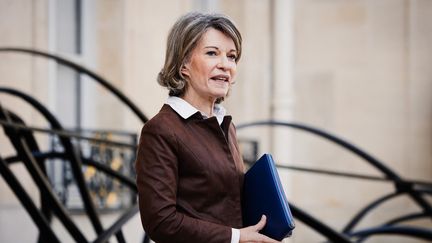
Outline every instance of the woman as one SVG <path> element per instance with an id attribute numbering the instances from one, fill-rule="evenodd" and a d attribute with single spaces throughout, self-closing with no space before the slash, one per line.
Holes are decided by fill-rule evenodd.
<path id="1" fill-rule="evenodd" d="M 168 37 L 165 64 L 158 76 L 158 83 L 169 89 L 169 97 L 158 114 L 145 124 L 142 130 L 136 161 L 137 183 L 139 194 L 139 203 L 143 227 L 152 239 L 158 243 L 177 242 L 209 243 L 214 242 L 277 242 L 257 232 L 265 226 L 265 215 L 257 225 L 242 228 L 241 196 L 244 171 L 244 166 L 238 147 L 234 125 L 231 122 L 231 116 L 225 116 L 225 110 L 220 104 L 227 95 L 234 81 L 237 63 L 241 55 L 241 35 L 232 22 L 225 16 L 213 14 L 189 13 L 178 20 L 172 28 Z"/>

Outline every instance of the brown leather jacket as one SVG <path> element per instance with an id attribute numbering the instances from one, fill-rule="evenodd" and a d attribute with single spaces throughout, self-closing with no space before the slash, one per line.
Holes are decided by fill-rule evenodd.
<path id="1" fill-rule="evenodd" d="M 244 172 L 244 166 L 237 143 L 235 129 L 230 116 L 225 116 L 220 126 L 215 116 L 204 120 L 199 111 L 187 119 L 182 118 L 169 105 L 164 105 L 159 113 L 144 125 L 142 131 L 136 159 L 137 185 L 139 193 L 139 203 L 142 223 L 145 230 L 153 240 L 159 243 L 183 242 L 204 243 L 220 242 L 229 243 L 231 238 L 231 228 L 242 228 L 241 195 Z"/>

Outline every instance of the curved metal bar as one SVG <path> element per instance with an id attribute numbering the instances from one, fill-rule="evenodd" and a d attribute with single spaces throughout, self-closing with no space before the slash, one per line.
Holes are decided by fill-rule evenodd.
<path id="1" fill-rule="evenodd" d="M 432 217 L 432 208 L 431 204 L 427 201 L 419 191 L 415 190 L 414 189 L 414 184 L 411 183 L 406 181 L 396 181 L 395 184 L 397 191 L 402 193 L 406 193 L 410 196 L 412 200 L 420 206 L 426 214 L 430 215 L 431 219 Z"/>
<path id="2" fill-rule="evenodd" d="M 336 231 L 323 223 L 302 210 L 291 203 L 289 203 L 290 208 L 293 215 L 297 219 L 303 222 L 310 227 L 318 232 L 322 235 L 326 237 L 330 242 L 347 243 L 351 243 L 351 242 L 348 237 Z"/>
<path id="3" fill-rule="evenodd" d="M 22 132 L 23 138 L 31 151 L 34 152 L 40 151 L 40 149 L 32 132 L 30 131 L 24 131 Z M 41 211 L 43 215 L 44 215 L 48 222 L 51 222 L 52 216 L 52 211 L 50 205 L 49 207 L 49 202 L 45 196 L 40 196 L 40 205 Z M 25 125 L 25 122 L 18 115 L 13 112 L 9 110 L 4 111 L 8 113 L 11 120 L 16 123 Z M 37 163 L 37 165 L 45 177 L 46 175 L 47 177 L 47 171 L 45 163 L 45 160 L 40 158 L 35 158 Z M 46 241 L 44 234 L 40 232 L 38 239 L 39 237 L 38 242 L 44 242 Z M 43 195 L 43 191 L 39 189 L 39 191 L 40 195 Z"/>
<path id="4" fill-rule="evenodd" d="M 417 227 L 403 226 L 386 226 L 382 227 L 377 227 L 363 230 L 352 233 L 350 236 L 355 237 L 359 237 L 362 241 L 365 239 L 375 235 L 381 235 L 386 234 L 407 236 L 421 239 L 425 240 L 432 241 L 432 231 L 429 229 Z"/>
<path id="5" fill-rule="evenodd" d="M 112 176 L 128 186 L 135 191 L 137 191 L 135 181 L 121 174 L 114 171 L 108 167 L 93 160 L 82 158 L 84 164 L 93 166 L 102 171 Z M 134 206 L 130 211 L 126 213 L 112 226 L 99 236 L 94 242 L 103 242 L 109 239 L 113 234 L 118 232 L 125 223 L 133 216 L 139 211 L 138 207 Z M 33 155 L 37 158 L 38 157 L 46 159 L 49 158 L 56 158 L 65 159 L 66 155 L 64 153 L 52 152 L 47 153 L 43 153 L 35 154 Z M 146 234 L 143 241 L 144 243 L 148 243 L 151 241 Z M 17 157 L 12 157 L 11 161 L 19 161 Z M 47 226 L 50 231 L 52 231 L 47 222 Z M 29 202 L 32 203 L 31 199 L 28 197 Z M 34 206 L 36 211 L 38 212 L 36 206 Z M 60 242 L 58 241 L 48 241 L 51 242 Z M 39 226 L 37 227 L 43 227 L 43 225 Z M 13 188 L 17 188 L 15 185 Z"/>
<path id="6" fill-rule="evenodd" d="M 0 157 L 0 173 L 13 192 L 26 210 L 29 214 L 36 226 L 39 230 L 40 234 L 44 236 L 44 238 L 47 242 L 60 243 L 60 240 L 56 236 L 50 227 L 48 221 L 41 213 L 33 202 L 31 198 L 27 193 L 24 188 L 7 165 L 5 161 Z"/>
<path id="7" fill-rule="evenodd" d="M 101 85 L 110 91 L 126 105 L 130 108 L 139 119 L 144 123 L 148 121 L 148 119 L 140 109 L 129 99 L 118 89 L 108 82 L 103 78 L 92 71 L 78 64 L 57 55 L 52 54 L 38 50 L 24 48 L 8 47 L 0 47 L 0 52 L 14 52 L 30 54 L 37 56 L 43 57 L 54 60 L 57 62 L 69 67 L 79 72 L 87 75 L 92 78 Z"/>
<path id="8" fill-rule="evenodd" d="M 342 231 L 346 234 L 347 234 L 352 231 L 353 228 L 357 225 L 360 220 L 364 218 L 364 216 L 368 213 L 374 208 L 385 201 L 400 195 L 402 195 L 398 192 L 394 192 L 392 193 L 381 197 L 370 203 L 364 208 L 357 213 L 352 219 L 344 228 Z"/>
<path id="9" fill-rule="evenodd" d="M 83 201 L 86 211 L 95 230 L 98 234 L 102 232 L 103 228 L 98 216 L 94 205 L 91 198 L 88 190 L 85 183 L 84 177 L 81 170 L 82 164 L 80 157 L 69 139 L 64 137 L 60 137 L 60 141 L 63 146 L 65 151 L 69 156 L 72 172 L 74 176 Z M 20 91 L 8 88 L 0 88 L 0 92 L 4 93 L 21 98 L 35 108 L 50 124 L 54 128 L 52 129 L 63 130 L 63 128 L 57 119 L 50 113 L 48 109 L 35 99 L 32 97 Z M 12 122 L 4 116 L 0 118 L 0 119 Z"/>
<path id="10" fill-rule="evenodd" d="M 60 131 L 63 129 L 58 121 L 51 114 L 48 110 L 37 101 L 31 97 L 21 92 L 11 89 L 4 88 L 0 88 L 0 92 L 3 92 L 17 96 L 23 99 L 29 103 L 39 111 L 50 123 L 53 127 Z M 71 166 L 75 175 L 79 175 L 83 178 L 81 171 L 81 164 L 80 157 L 77 157 L 77 154 L 69 140 L 63 137 L 59 137 L 64 147 L 66 152 L 70 156 L 66 156 L 71 160 Z M 68 219 L 67 215 L 60 213 L 59 217 L 68 229 L 71 230 L 71 235 L 79 242 L 87 242 L 87 241 L 80 232 L 76 231 L 72 222 L 72 225 Z M 90 200 L 91 205 L 89 206 L 93 207 L 94 217 L 92 217 L 92 213 L 87 210 L 87 212 L 98 234 L 101 234 L 103 229 L 97 216 L 95 211 L 94 206 Z M 121 231 L 117 231 L 115 232 L 118 242 L 125 242 L 124 237 Z M 87 190 L 84 183 L 84 187 L 79 185 L 79 178 L 75 177 L 78 185 L 80 189 Z M 82 195 L 85 207 L 87 206 L 85 201 L 85 197 L 86 196 Z M 33 176 L 35 171 L 29 168 Z M 34 177 L 35 180 L 40 180 L 40 174 L 38 178 Z M 24 153 L 18 149 L 18 154 Z M 74 171 L 74 164 L 77 168 Z M 9 122 L 6 118 L 6 121 L 10 123 L 10 119 Z M 59 213 L 57 208 L 56 212 Z M 13 128 L 7 128 L 10 129 L 15 129 Z M 31 154 L 29 150 L 28 153 Z"/>
<path id="11" fill-rule="evenodd" d="M 13 156 L 12 156 L 4 158 L 4 160 L 7 164 L 11 164 L 19 162 L 22 162 L 21 158 L 17 155 Z"/>
<path id="12" fill-rule="evenodd" d="M 432 189 L 414 189 L 418 192 L 424 194 L 428 194 L 428 196 L 432 196 Z"/>
<path id="13" fill-rule="evenodd" d="M 432 194 L 432 185 L 428 184 L 430 183 L 425 183 L 424 181 L 416 180 L 411 180 L 412 185 L 413 183 L 413 187 L 416 191 L 420 191 L 423 192 L 427 194 Z"/>
<path id="14" fill-rule="evenodd" d="M 134 205 L 134 206 L 130 208 L 110 227 L 101 234 L 98 236 L 96 240 L 94 240 L 94 243 L 100 243 L 107 242 L 112 235 L 113 235 L 120 231 L 123 225 L 131 219 L 134 215 L 138 213 L 139 210 L 138 205 Z"/>
<path id="15" fill-rule="evenodd" d="M 412 213 L 414 214 L 403 215 L 405 216 L 398 217 L 387 222 L 383 225 L 392 225 L 400 223 L 405 221 L 416 220 L 416 219 L 429 217 L 431 216 L 424 213 Z"/>
<path id="16" fill-rule="evenodd" d="M 107 144 L 115 146 L 122 147 L 130 148 L 136 150 L 137 146 L 132 144 L 114 141 L 106 139 L 95 138 L 91 137 L 83 136 L 80 133 L 63 130 L 51 129 L 46 129 L 38 127 L 31 126 L 27 126 L 20 124 L 3 120 L 0 119 L 0 124 L 4 126 L 10 127 L 21 130 L 26 131 L 46 133 L 49 134 L 56 135 L 60 137 L 71 138 L 76 138 L 80 140 L 85 140 L 97 143 Z M 1 93 L 1 89 L 0 87 L 0 91 Z"/>
<path id="17" fill-rule="evenodd" d="M 389 179 L 375 176 L 361 174 L 355 173 L 338 172 L 334 171 L 318 169 L 314 169 L 297 166 L 290 166 L 278 164 L 275 165 L 279 169 L 286 169 L 313 173 L 320 174 L 350 178 L 360 179 L 377 181 L 384 182 L 394 182 Z"/>
<path id="18" fill-rule="evenodd" d="M 398 175 L 380 161 L 364 151 L 350 143 L 329 133 L 319 129 L 315 128 L 302 124 L 286 122 L 270 120 L 264 121 L 253 122 L 241 124 L 236 126 L 238 130 L 249 127 L 262 126 L 277 126 L 290 127 L 305 131 L 319 136 L 328 140 L 344 148 L 362 158 L 368 162 L 384 174 L 389 178 L 395 181 L 399 181 L 402 180 Z"/>
<path id="19" fill-rule="evenodd" d="M 12 143 L 17 151 L 17 152 L 21 157 L 29 173 L 41 191 L 41 195 L 46 198 L 55 214 L 56 214 L 74 239 L 79 242 L 87 242 L 86 238 L 76 226 L 71 219 L 67 214 L 66 211 L 58 200 L 54 192 L 50 188 L 50 184 L 37 164 L 37 162 L 30 151 L 25 141 L 15 130 L 8 128 L 4 128 L 6 135 L 10 138 Z M 3 119 L 9 119 L 7 115 L 0 105 L 0 117 Z"/>
<path id="20" fill-rule="evenodd" d="M 325 131 L 302 124 L 285 122 L 279 121 L 270 120 L 264 121 L 252 122 L 238 125 L 236 129 L 240 129 L 248 127 L 261 126 L 278 126 L 295 128 L 301 130 L 317 135 L 330 141 L 344 148 L 367 161 L 367 162 L 380 171 L 389 179 L 393 181 L 398 191 L 406 192 L 426 213 L 432 216 L 432 206 L 417 192 L 413 190 L 413 185 L 408 183 L 404 180 L 392 170 L 380 161 L 354 145 Z"/>
<path id="21" fill-rule="evenodd" d="M 23 135 L 21 136 L 26 140 L 27 144 L 31 150 L 32 151 L 38 151 L 40 150 L 35 138 L 34 137 L 32 132 L 27 130 L 28 131 L 24 130 L 21 134 Z M 15 113 L 10 110 L 4 109 L 4 110 L 9 116 L 13 124 L 19 125 L 25 127 L 26 125 L 24 121 Z"/>

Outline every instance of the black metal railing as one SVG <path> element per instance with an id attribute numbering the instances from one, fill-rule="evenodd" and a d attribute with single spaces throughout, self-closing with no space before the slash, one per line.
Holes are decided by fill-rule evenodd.
<path id="1" fill-rule="evenodd" d="M 134 148 L 133 144 L 91 137 L 86 137 L 81 133 L 75 133 L 64 129 L 60 123 L 50 111 L 34 98 L 20 91 L 6 87 L 0 87 L 0 93 L 18 98 L 30 105 L 42 117 L 46 120 L 51 128 L 30 128 L 24 122 L 14 111 L 6 109 L 0 101 L 0 121 L 4 131 L 14 148 L 16 155 L 5 158 L 0 157 L 0 172 L 29 214 L 39 230 L 39 242 L 60 242 L 58 235 L 52 230 L 50 223 L 53 215 L 57 217 L 59 221 L 74 240 L 78 242 L 104 242 L 115 235 L 119 242 L 125 242 L 121 227 L 138 212 L 138 207 L 135 202 L 109 229 L 103 229 L 97 209 L 91 196 L 91 192 L 86 181 L 82 170 L 85 165 L 91 166 L 124 184 L 136 193 L 135 181 L 128 175 L 121 174 L 100 161 L 96 161 L 91 157 L 83 157 L 79 146 L 73 143 L 72 138 L 96 142 L 103 142 L 103 144 L 118 145 L 125 147 Z M 69 213 L 51 185 L 47 174 L 46 159 L 61 159 L 57 161 L 67 164 L 77 188 L 85 213 L 90 220 L 96 235 L 96 239 L 92 240 L 87 239 L 80 229 L 72 220 Z M 144 124 L 148 118 L 120 91 L 103 78 L 86 68 L 64 58 L 41 51 L 22 48 L 0 48 L 0 52 L 10 52 L 28 54 L 53 60 L 60 64 L 70 67 L 79 73 L 89 76 L 94 81 L 104 87 L 130 109 Z M 31 176 L 40 192 L 41 197 L 41 209 L 37 208 L 29 195 L 24 189 L 18 179 L 9 168 L 10 164 L 19 162 L 23 163 Z M 63 151 L 41 151 L 33 135 L 34 132 L 47 132 L 56 136 Z M 149 242 L 149 237 L 145 235 L 143 242 Z"/>
<path id="2" fill-rule="evenodd" d="M 5 133 L 15 150 L 15 155 L 4 158 L 0 155 L 0 173 L 28 213 L 39 230 L 39 242 L 60 242 L 58 233 L 53 230 L 50 223 L 52 217 L 56 216 L 76 242 L 105 242 L 113 236 L 120 242 L 126 242 L 121 229 L 125 223 L 138 213 L 138 208 L 136 204 L 131 205 L 110 227 L 103 229 L 97 209 L 90 195 L 90 190 L 84 177 L 83 166 L 92 166 L 97 170 L 109 177 L 114 178 L 136 193 L 135 181 L 131 176 L 112 169 L 108 164 L 104 163 L 91 156 L 84 156 L 80 148 L 73 140 L 83 141 L 136 150 L 136 144 L 128 142 L 111 140 L 64 129 L 55 117 L 42 104 L 32 97 L 20 91 L 6 87 L 0 87 L 0 94 L 13 96 L 26 102 L 48 122 L 50 128 L 44 128 L 29 126 L 9 107 L 4 107 L 0 99 L 0 123 Z M 237 126 L 239 130 L 251 127 L 264 126 L 272 127 L 277 126 L 296 129 L 311 133 L 332 142 L 358 156 L 382 173 L 383 177 L 292 166 L 277 165 L 280 170 L 290 170 L 324 174 L 349 178 L 356 178 L 393 183 L 395 190 L 368 204 L 357 213 L 346 225 L 342 230 L 336 230 L 290 202 L 291 209 L 295 218 L 322 235 L 330 242 L 358 242 L 363 241 L 374 235 L 383 234 L 401 235 L 411 237 L 432 240 L 432 230 L 413 226 L 402 226 L 400 222 L 423 218 L 432 218 L 431 204 L 424 198 L 432 193 L 432 183 L 423 181 L 405 180 L 382 162 L 352 144 L 325 131 L 301 124 L 278 121 L 261 121 L 244 124 Z M 96 238 L 92 240 L 87 239 L 80 229 L 72 220 L 66 207 L 59 199 L 49 180 L 46 162 L 50 159 L 59 159 L 59 163 L 69 163 L 71 174 L 78 187 L 86 214 L 89 218 L 96 233 Z M 372 226 L 359 230 L 355 229 L 365 216 L 379 207 L 382 203 L 401 195 L 407 195 L 421 208 L 420 212 L 399 216 L 379 226 Z M 7 52 L 29 54 L 50 59 L 72 68 L 82 74 L 87 75 L 114 95 L 136 115 L 143 123 L 147 122 L 147 117 L 119 90 L 95 73 L 79 65 L 59 56 L 36 50 L 17 48 L 0 48 L 0 52 Z M 9 167 L 16 163 L 23 163 L 32 177 L 41 195 L 40 209 L 25 190 L 18 178 Z M 33 133 L 43 133 L 55 136 L 61 146 L 62 150 L 41 151 Z M 148 236 L 144 236 L 144 242 L 149 242 Z M 251 147 L 256 149 L 256 144 Z"/>
<path id="3" fill-rule="evenodd" d="M 237 125 L 238 130 L 255 127 L 279 127 L 295 129 L 310 133 L 331 142 L 357 156 L 383 174 L 382 178 L 377 176 L 318 169 L 308 168 L 297 166 L 277 165 L 279 170 L 284 169 L 313 173 L 323 174 L 348 178 L 388 182 L 394 184 L 394 191 L 371 202 L 359 211 L 346 225 L 340 233 L 335 230 L 330 228 L 317 219 L 309 215 L 291 203 L 293 216 L 299 219 L 319 232 L 333 242 L 346 242 L 350 237 L 358 241 L 363 241 L 372 236 L 383 234 L 403 235 L 403 236 L 420 238 L 427 240 L 432 240 L 432 230 L 428 228 L 401 225 L 399 224 L 410 220 L 427 218 L 432 219 L 432 205 L 425 197 L 432 195 L 432 182 L 404 179 L 385 164 L 365 151 L 341 138 L 322 130 L 303 124 L 288 122 L 268 120 L 269 121 L 259 121 Z M 418 212 L 396 217 L 381 225 L 376 225 L 359 230 L 354 230 L 364 218 L 383 203 L 389 200 L 402 195 L 407 195 L 421 210 Z"/>

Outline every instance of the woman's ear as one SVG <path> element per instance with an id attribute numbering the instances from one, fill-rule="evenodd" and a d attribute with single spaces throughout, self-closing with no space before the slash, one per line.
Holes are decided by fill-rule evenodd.
<path id="1" fill-rule="evenodd" d="M 189 77 L 190 75 L 189 71 L 188 66 L 187 64 L 183 64 L 181 70 L 181 74 L 185 76 Z"/>

